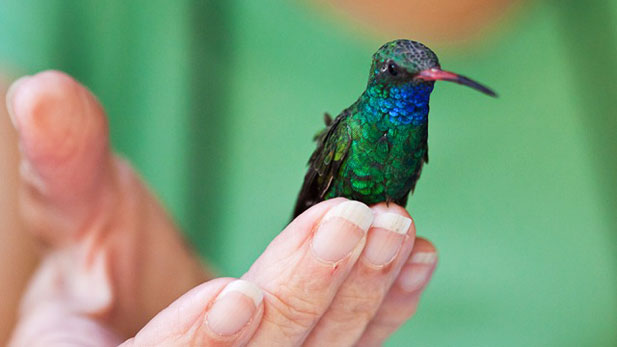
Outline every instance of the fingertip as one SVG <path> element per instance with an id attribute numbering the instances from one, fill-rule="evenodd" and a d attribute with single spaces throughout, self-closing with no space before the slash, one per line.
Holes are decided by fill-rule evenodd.
<path id="1" fill-rule="evenodd" d="M 383 220 L 383 216 L 387 216 L 391 214 L 395 214 L 410 220 L 409 226 L 405 229 L 406 233 L 412 237 L 415 237 L 416 230 L 415 227 L 415 222 L 407 210 L 403 207 L 399 205 L 392 203 L 382 202 L 371 206 L 376 216 L 376 220 L 379 221 Z"/>
<path id="2" fill-rule="evenodd" d="M 374 218 L 373 211 L 367 206 L 359 201 L 349 200 L 331 207 L 321 219 L 319 226 L 313 235 L 311 246 L 312 253 L 319 261 L 333 266 L 340 261 L 353 255 L 357 252 L 361 252 L 366 242 L 366 235 L 371 224 Z"/>
<path id="3" fill-rule="evenodd" d="M 226 285 L 234 281 L 234 278 L 218 278 L 199 285 L 190 290 L 161 311 L 144 326 L 135 336 L 131 343 L 138 346 L 147 345 L 165 345 L 169 340 L 174 339 L 178 341 L 201 339 L 200 335 L 204 335 L 204 329 L 198 328 L 193 330 L 192 327 L 200 327 L 208 309 L 220 292 L 224 289 Z M 190 332 L 195 336 L 186 336 Z"/>
<path id="4" fill-rule="evenodd" d="M 315 219 L 314 216 L 323 216 L 328 210 L 341 203 L 349 200 L 342 197 L 334 198 L 322 201 L 312 206 L 306 210 L 301 214 L 293 220 Z"/>
<path id="5" fill-rule="evenodd" d="M 383 267 L 395 260 L 399 263 L 403 263 L 407 254 L 411 251 L 414 241 L 415 229 L 411 227 L 412 220 L 405 215 L 387 210 L 381 211 L 372 209 L 375 216 L 369 233 L 366 247 L 363 254 L 365 259 L 371 264 L 378 267 Z"/>
<path id="6" fill-rule="evenodd" d="M 80 159 L 92 158 L 101 153 L 106 143 L 106 123 L 98 104 L 92 95 L 74 79 L 65 74 L 58 71 L 45 71 L 30 77 L 26 77 L 17 81 L 12 87 L 8 94 L 10 109 L 13 121 L 20 134 L 21 145 L 28 159 L 35 161 L 35 165 L 44 172 L 47 167 L 52 167 L 69 162 L 76 157 Z"/>
<path id="7" fill-rule="evenodd" d="M 421 237 L 417 237 L 412 250 L 387 296 L 383 301 L 379 310 L 365 331 L 358 344 L 359 345 L 380 345 L 402 324 L 408 319 L 415 314 L 421 295 L 429 282 L 436 267 L 438 258 L 435 246 L 429 241 Z"/>
<path id="8" fill-rule="evenodd" d="M 410 256 L 410 261 L 414 254 L 421 253 L 430 253 L 435 254 L 435 258 L 436 257 L 438 256 L 438 252 L 436 248 L 432 242 L 423 237 L 418 236 L 416 239 L 412 253 L 411 258 Z"/>
<path id="9" fill-rule="evenodd" d="M 24 161 L 28 162 L 26 173 L 22 178 L 38 190 L 57 198 L 66 197 L 77 197 L 84 198 L 84 190 L 90 189 L 94 181 L 104 173 L 105 157 L 108 153 L 107 124 L 101 107 L 95 97 L 75 80 L 62 72 L 50 70 L 24 77 L 13 83 L 7 95 L 7 103 L 11 118 L 19 134 L 19 139 Z"/>
<path id="10" fill-rule="evenodd" d="M 394 203 L 390 202 L 391 203 L 382 202 L 377 204 L 376 204 L 371 207 L 375 212 L 384 213 L 384 212 L 395 213 L 408 218 L 412 218 L 411 217 L 408 211 L 403 207 Z"/>
<path id="11" fill-rule="evenodd" d="M 323 201 L 311 207 L 298 216 L 294 218 L 287 228 L 295 229 L 311 230 L 318 225 L 322 218 L 326 215 L 329 210 L 342 203 L 349 200 L 345 198 L 340 197 Z"/>
<path id="12" fill-rule="evenodd" d="M 305 211 L 297 217 L 272 241 L 269 247 L 280 247 L 281 245 L 288 250 L 293 251 L 309 240 L 318 229 L 326 220 L 336 214 L 338 208 L 348 202 L 354 205 L 359 204 L 359 202 L 340 197 L 337 198 L 329 199 L 321 202 L 313 206 Z M 366 224 L 365 221 L 358 221 L 359 224 Z M 359 225 L 360 229 L 366 225 Z"/>
<path id="13" fill-rule="evenodd" d="M 254 321 L 257 314 L 262 305 L 264 294 L 262 290 L 256 285 L 251 282 L 244 280 L 236 280 L 227 284 L 225 288 L 219 293 L 207 314 L 205 320 L 205 326 L 217 337 L 221 337 L 225 338 L 241 333 L 248 325 Z"/>
<path id="14" fill-rule="evenodd" d="M 405 265 L 401 271 L 398 278 L 397 283 L 400 289 L 408 293 L 419 293 L 424 289 L 430 280 L 438 262 L 438 254 L 434 245 L 429 241 L 424 238 L 418 237 L 415 242 L 414 247 Z"/>
<path id="15" fill-rule="evenodd" d="M 162 311 L 155 317 L 129 342 L 133 345 L 237 345 L 244 345 L 254 333 L 258 327 L 264 312 L 263 305 L 263 291 L 256 285 L 248 281 L 229 278 L 218 278 L 199 285 L 188 292 Z"/>

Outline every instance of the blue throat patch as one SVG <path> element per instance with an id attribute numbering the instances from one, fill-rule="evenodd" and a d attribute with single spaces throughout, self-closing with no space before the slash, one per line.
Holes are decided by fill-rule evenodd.
<path id="1" fill-rule="evenodd" d="M 424 84 L 414 85 L 410 84 L 396 85 L 386 85 L 382 83 L 375 83 L 368 86 L 360 101 L 360 109 L 369 117 L 369 121 L 379 121 L 383 115 L 388 115 L 390 122 L 396 125 L 409 125 L 407 124 L 419 125 L 427 121 L 429 109 L 428 105 L 430 96 L 433 89 L 433 84 Z"/>

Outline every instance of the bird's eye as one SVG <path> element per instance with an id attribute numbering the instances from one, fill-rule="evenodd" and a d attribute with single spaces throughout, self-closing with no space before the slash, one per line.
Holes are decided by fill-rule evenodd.
<path id="1" fill-rule="evenodd" d="M 397 76 L 398 72 L 398 70 L 397 65 L 393 63 L 389 63 L 387 67 L 387 69 L 390 75 L 395 76 Z"/>

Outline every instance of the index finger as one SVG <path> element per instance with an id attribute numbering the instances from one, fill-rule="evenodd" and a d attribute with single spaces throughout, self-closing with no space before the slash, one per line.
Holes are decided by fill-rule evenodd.
<path id="1" fill-rule="evenodd" d="M 366 233 L 373 220 L 373 211 L 361 202 L 339 199 L 324 201 L 313 207 L 300 216 L 273 241 L 244 277 L 264 289 L 264 317 L 262 323 L 251 340 L 256 345 L 270 345 L 278 341 L 285 345 L 300 345 L 329 307 L 338 290 L 362 252 L 366 241 Z"/>

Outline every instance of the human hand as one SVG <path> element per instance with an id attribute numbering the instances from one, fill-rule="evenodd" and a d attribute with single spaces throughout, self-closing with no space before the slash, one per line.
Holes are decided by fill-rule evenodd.
<path id="1" fill-rule="evenodd" d="M 210 278 L 156 200 L 126 163 L 112 154 L 108 146 L 106 120 L 101 107 L 90 93 L 71 78 L 59 72 L 49 71 L 16 81 L 7 96 L 7 105 L 19 135 L 22 154 L 21 175 L 22 183 L 20 204 L 28 227 L 47 248 L 43 261 L 33 278 L 22 303 L 20 318 L 11 343 L 15 346 L 74 344 L 100 346 L 114 345 L 131 336 L 125 346 L 171 345 L 379 345 L 415 312 L 420 295 L 436 265 L 436 250 L 428 241 L 415 237 L 415 227 L 406 211 L 399 206 L 382 204 L 369 208 L 360 203 L 339 198 L 326 201 L 310 209 L 293 221 L 268 247 L 241 280 L 219 278 L 200 284 Z M 163 307 L 182 294 L 170 306 Z"/>

